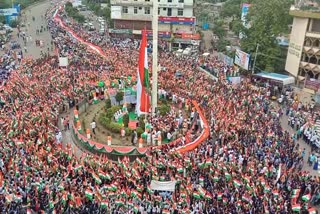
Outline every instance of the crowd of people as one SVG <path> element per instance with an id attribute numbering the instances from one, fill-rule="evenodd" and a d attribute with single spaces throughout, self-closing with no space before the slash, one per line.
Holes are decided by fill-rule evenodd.
<path id="1" fill-rule="evenodd" d="M 68 70 L 59 68 L 56 56 L 43 58 L 36 61 L 27 60 L 19 68 L 12 72 L 8 80 L 0 89 L 1 104 L 0 109 L 0 138 L 1 143 L 0 158 L 0 208 L 2 213 L 23 213 L 27 212 L 66 213 L 203 213 L 317 213 L 313 206 L 320 203 L 319 179 L 301 170 L 302 155 L 294 137 L 281 127 L 277 106 L 270 102 L 267 95 L 268 89 L 257 88 L 252 86 L 249 81 L 244 81 L 238 86 L 231 85 L 224 77 L 226 66 L 217 61 L 211 62 L 219 79 L 215 81 L 205 74 L 196 70 L 198 62 L 189 58 L 178 58 L 170 52 L 163 51 L 159 53 L 159 63 L 167 68 L 158 74 L 161 91 L 174 97 L 197 100 L 209 124 L 211 133 L 209 138 L 194 150 L 183 154 L 172 152 L 169 145 L 149 152 L 131 163 L 127 157 L 114 162 L 102 157 L 85 154 L 80 158 L 76 158 L 70 146 L 62 147 L 56 144 L 55 133 L 57 129 L 59 111 L 65 108 L 71 108 L 91 92 L 101 76 L 105 76 L 111 79 L 122 76 L 136 75 L 139 47 L 139 41 L 127 40 L 123 42 L 99 36 L 97 31 L 88 32 L 78 24 L 69 19 L 62 10 L 58 14 L 56 19 L 52 19 L 56 8 L 51 8 L 46 14 L 49 28 L 59 55 L 69 57 L 70 64 Z M 102 48 L 107 57 L 100 56 L 82 44 L 60 25 L 59 19 L 81 38 Z M 151 180 L 164 181 L 176 181 L 175 191 L 171 193 L 154 191 L 150 187 Z M 177 80 L 175 74 L 178 69 L 183 75 Z"/>

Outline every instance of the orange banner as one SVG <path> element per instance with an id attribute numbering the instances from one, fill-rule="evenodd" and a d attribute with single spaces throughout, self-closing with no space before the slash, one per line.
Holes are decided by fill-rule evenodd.
<path id="1" fill-rule="evenodd" d="M 189 39 L 200 40 L 201 36 L 200 38 L 200 34 L 188 34 L 182 33 L 181 36 L 182 39 Z"/>

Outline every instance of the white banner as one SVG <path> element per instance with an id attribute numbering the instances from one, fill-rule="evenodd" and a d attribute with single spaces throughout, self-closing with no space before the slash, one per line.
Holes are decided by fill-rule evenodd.
<path id="1" fill-rule="evenodd" d="M 120 19 L 121 17 L 122 11 L 122 7 L 120 6 L 111 6 L 111 18 L 114 19 Z"/>
<path id="2" fill-rule="evenodd" d="M 244 69 L 248 70 L 249 66 L 250 56 L 250 54 L 248 54 L 240 50 L 236 49 L 235 58 L 234 63 L 238 65 Z"/>
<path id="3" fill-rule="evenodd" d="M 176 181 L 158 181 L 152 180 L 150 185 L 152 190 L 165 191 L 171 191 L 171 192 L 175 191 L 175 187 Z"/>
<path id="4" fill-rule="evenodd" d="M 59 66 L 62 67 L 67 67 L 68 65 L 68 58 L 66 57 L 59 57 Z"/>

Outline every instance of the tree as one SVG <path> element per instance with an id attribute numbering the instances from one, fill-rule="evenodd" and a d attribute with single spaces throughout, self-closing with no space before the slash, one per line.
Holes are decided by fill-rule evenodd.
<path id="1" fill-rule="evenodd" d="M 257 44 L 259 44 L 259 52 L 262 55 L 258 55 L 257 58 L 256 64 L 260 69 L 264 69 L 272 67 L 276 63 L 277 59 L 280 55 L 280 46 L 277 44 L 276 37 L 283 33 L 287 33 L 289 29 L 288 30 L 288 25 L 293 21 L 289 14 L 289 10 L 291 5 L 291 0 L 269 0 L 267 1 L 253 0 L 248 14 L 247 19 L 250 24 L 250 28 L 246 29 L 244 27 L 241 31 L 245 36 L 241 41 L 241 47 L 244 51 L 252 54 L 255 52 Z"/>
<path id="2" fill-rule="evenodd" d="M 226 18 L 226 17 L 230 17 L 234 20 L 235 19 L 240 19 L 241 13 L 241 7 L 240 7 L 243 1 L 241 0 L 230 0 L 226 1 L 222 8 L 221 15 L 221 17 Z"/>
<path id="3" fill-rule="evenodd" d="M 128 127 L 129 122 L 130 118 L 129 119 L 129 114 L 125 114 L 124 116 L 123 114 L 123 123 L 125 127 Z"/>
<path id="4" fill-rule="evenodd" d="M 123 100 L 124 94 L 122 91 L 118 91 L 116 95 L 115 96 L 116 101 L 120 104 L 121 101 Z"/>
<path id="5" fill-rule="evenodd" d="M 105 103 L 107 105 L 105 106 L 106 108 L 107 109 L 111 108 L 112 104 L 111 103 L 111 99 L 108 98 Z"/>
<path id="6" fill-rule="evenodd" d="M 5 24 L 5 16 L 4 15 L 0 15 L 0 23 Z"/>

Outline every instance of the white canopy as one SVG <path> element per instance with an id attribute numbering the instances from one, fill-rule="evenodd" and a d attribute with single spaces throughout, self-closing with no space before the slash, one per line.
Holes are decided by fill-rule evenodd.
<path id="1" fill-rule="evenodd" d="M 201 54 L 206 57 L 210 55 L 210 53 L 206 53 L 208 52 Z"/>
<path id="2" fill-rule="evenodd" d="M 254 75 L 260 77 L 269 79 L 277 81 L 282 82 L 283 85 L 287 85 L 294 84 L 295 82 L 295 78 L 290 76 L 276 73 L 260 72 L 262 73 L 258 73 Z"/>

